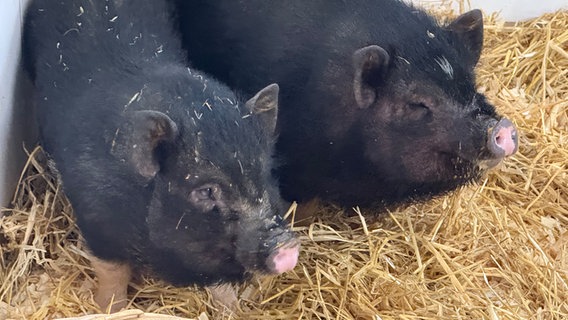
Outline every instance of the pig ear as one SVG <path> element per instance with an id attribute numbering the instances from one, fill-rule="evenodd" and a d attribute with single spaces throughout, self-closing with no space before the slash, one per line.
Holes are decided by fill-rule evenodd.
<path id="1" fill-rule="evenodd" d="M 357 50 L 353 55 L 354 71 L 354 83 L 353 81 L 355 99 L 359 108 L 367 108 L 376 100 L 376 87 L 380 82 L 389 63 L 390 57 L 386 50 L 376 45 L 372 45 Z"/>
<path id="2" fill-rule="evenodd" d="M 260 118 L 263 125 L 269 132 L 273 133 L 275 130 L 277 118 L 279 86 L 275 83 L 270 85 L 259 91 L 256 95 L 246 102 L 247 109 L 250 115 L 255 115 Z"/>
<path id="3" fill-rule="evenodd" d="M 135 112 L 132 116 L 133 133 L 132 140 L 131 153 L 132 161 L 139 174 L 146 178 L 150 179 L 154 177 L 159 170 L 159 164 L 156 158 L 155 151 L 156 147 L 162 142 L 167 141 L 172 141 L 177 135 L 178 130 L 176 124 L 165 114 L 157 111 L 145 110 Z"/>
<path id="4" fill-rule="evenodd" d="M 471 68 L 475 67 L 480 57 L 483 46 L 483 16 L 481 10 L 475 9 L 458 16 L 454 21 L 449 24 L 448 28 L 459 40 L 465 46 L 468 51 L 467 63 L 469 64 Z"/>

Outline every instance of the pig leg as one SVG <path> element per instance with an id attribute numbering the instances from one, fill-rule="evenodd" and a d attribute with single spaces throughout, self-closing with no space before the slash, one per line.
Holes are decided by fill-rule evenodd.
<path id="1" fill-rule="evenodd" d="M 216 306 L 220 307 L 226 311 L 231 313 L 237 310 L 238 306 L 238 303 L 236 290 L 233 285 L 229 284 L 219 284 L 221 285 L 211 286 L 207 287 L 212 299 L 212 303 Z"/>
<path id="2" fill-rule="evenodd" d="M 127 287 L 131 277 L 131 269 L 129 265 L 110 262 L 101 260 L 97 258 L 91 257 L 91 262 L 98 280 L 98 288 L 94 297 L 95 302 L 100 306 L 101 310 L 112 313 L 116 312 L 125 307 L 127 303 Z"/>

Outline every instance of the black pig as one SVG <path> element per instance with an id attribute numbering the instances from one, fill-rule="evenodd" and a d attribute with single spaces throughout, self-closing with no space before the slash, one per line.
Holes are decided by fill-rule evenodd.
<path id="1" fill-rule="evenodd" d="M 114 300 L 111 310 L 115 311 L 126 304 L 126 289 L 132 271 L 149 268 L 153 273 L 175 285 L 213 285 L 244 280 L 253 271 L 276 274 L 292 269 L 297 261 L 299 244 L 280 216 L 285 208 L 270 172 L 279 88 L 274 84 L 263 89 L 245 103 L 225 86 L 201 73 L 186 67 L 186 57 L 171 22 L 171 11 L 166 1 L 106 0 L 36 0 L 31 3 L 26 16 L 22 57 L 35 85 L 35 97 L 42 145 L 54 161 L 62 179 L 65 191 L 74 208 L 82 234 L 95 257 L 92 262 L 99 281 L 99 289 L 94 299 L 105 309 Z"/>
<path id="2" fill-rule="evenodd" d="M 483 34 L 482 14 L 479 10 L 467 12 L 448 24 L 440 25 L 424 11 L 396 0 L 292 0 L 288 1 L 266 0 L 172 0 L 177 4 L 180 29 L 192 63 L 235 88 L 251 94 L 266 82 L 278 82 L 282 90 L 278 120 L 279 138 L 275 151 L 284 163 L 277 171 L 284 197 L 290 200 L 304 200 L 317 197 L 347 206 L 391 205 L 444 193 L 479 177 L 483 172 L 517 151 L 517 132 L 511 121 L 502 118 L 482 94 L 476 91 L 474 71 L 482 50 Z"/>

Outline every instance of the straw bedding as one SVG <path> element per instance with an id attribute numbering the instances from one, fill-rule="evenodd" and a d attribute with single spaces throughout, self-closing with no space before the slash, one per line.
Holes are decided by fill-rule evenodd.
<path id="1" fill-rule="evenodd" d="M 291 272 L 275 278 L 259 278 L 239 287 L 242 311 L 235 318 L 261 319 L 568 319 L 568 81 L 568 12 L 560 12 L 516 25 L 497 22 L 489 16 L 486 22 L 486 45 L 478 73 L 481 88 L 500 111 L 515 122 L 520 132 L 520 151 L 477 184 L 465 187 L 447 196 L 381 214 L 375 218 L 370 210 L 347 218 L 336 208 L 329 206 L 315 206 L 315 217 L 295 227 L 303 242 L 299 265 Z M 133 281 L 129 290 L 130 310 L 110 316 L 92 316 L 103 311 L 97 309 L 92 299 L 95 280 L 73 218 L 71 207 L 63 196 L 61 188 L 46 168 L 41 149 L 35 149 L 31 154 L 14 199 L 13 208 L 4 210 L 0 218 L 0 319 L 35 319 L 76 317 L 80 319 L 214 319 L 227 316 L 213 307 L 207 292 L 193 288 L 175 288 L 147 277 Z"/>

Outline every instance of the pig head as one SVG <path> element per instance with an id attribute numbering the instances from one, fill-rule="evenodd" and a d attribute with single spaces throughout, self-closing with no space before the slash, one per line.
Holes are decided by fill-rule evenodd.
<path id="1" fill-rule="evenodd" d="M 511 121 L 501 117 L 483 95 L 476 91 L 474 69 L 481 54 L 483 39 L 483 29 L 482 16 L 480 10 L 473 10 L 459 17 L 444 28 L 428 30 L 424 28 L 421 37 L 417 38 L 413 32 L 408 39 L 402 38 L 407 44 L 399 46 L 383 46 L 375 44 L 357 49 L 353 55 L 353 88 L 355 129 L 347 133 L 363 149 L 363 154 L 351 153 L 355 159 L 359 156 L 360 166 L 353 175 L 359 186 L 345 192 L 352 198 L 351 202 L 361 205 L 368 204 L 373 192 L 392 203 L 405 201 L 408 197 L 418 199 L 448 191 L 479 177 L 485 170 L 498 164 L 503 158 L 513 155 L 518 149 L 517 130 Z"/>

